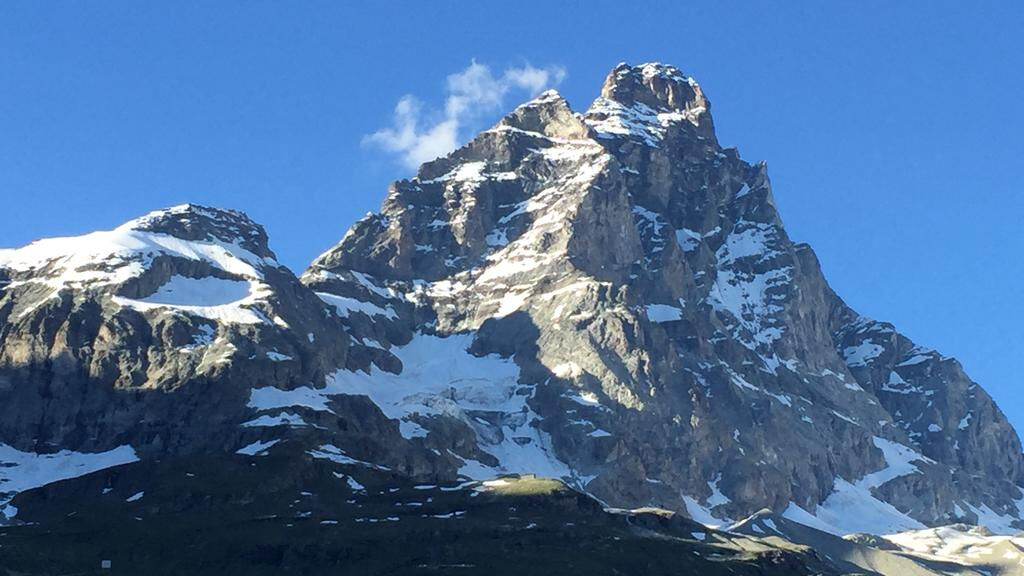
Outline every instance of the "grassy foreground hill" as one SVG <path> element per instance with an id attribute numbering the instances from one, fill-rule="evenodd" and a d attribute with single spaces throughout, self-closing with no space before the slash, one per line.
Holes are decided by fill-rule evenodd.
<path id="1" fill-rule="evenodd" d="M 516 476 L 454 485 L 418 484 L 384 469 L 339 456 L 331 460 L 310 456 L 318 450 L 284 443 L 263 456 L 191 457 L 129 464 L 22 493 L 14 501 L 21 525 L 0 528 L 0 566 L 8 575 L 135 574 L 243 575 L 298 574 L 509 574 L 635 574 L 768 575 L 835 574 L 840 572 L 808 548 L 711 530 L 678 515 L 658 510 L 618 511 L 605 509 L 599 502 L 554 480 Z"/>

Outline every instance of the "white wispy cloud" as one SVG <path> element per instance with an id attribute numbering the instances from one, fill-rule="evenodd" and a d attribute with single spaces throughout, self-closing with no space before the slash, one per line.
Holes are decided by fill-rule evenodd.
<path id="1" fill-rule="evenodd" d="M 538 68 L 528 65 L 517 68 L 509 68 L 496 76 L 489 67 L 474 60 L 466 69 L 447 77 L 443 110 L 425 110 L 422 101 L 412 95 L 404 95 L 395 106 L 392 126 L 363 137 L 363 145 L 375 146 L 397 155 L 406 166 L 414 168 L 425 162 L 447 154 L 458 146 L 465 131 L 472 129 L 482 116 L 500 110 L 508 93 L 520 92 L 533 96 L 548 88 L 556 86 L 564 79 L 566 73 L 564 67 L 556 66 Z"/>

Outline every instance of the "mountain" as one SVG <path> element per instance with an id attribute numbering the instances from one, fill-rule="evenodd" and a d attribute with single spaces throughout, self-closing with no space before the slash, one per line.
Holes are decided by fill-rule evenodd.
<path id="1" fill-rule="evenodd" d="M 0 270 L 5 278 L 0 301 L 0 384 L 4 397 L 0 411 L 0 435 L 11 448 L 44 453 L 59 447 L 92 452 L 124 445 L 143 455 L 231 448 L 242 433 L 234 421 L 247 413 L 248 381 L 289 386 L 323 379 L 327 370 L 345 359 L 346 339 L 325 315 L 321 301 L 273 258 L 264 230 L 240 213 L 185 205 L 149 214 L 111 231 L 98 232 L 80 237 L 43 240 L 17 250 L 0 252 Z"/>
<path id="2" fill-rule="evenodd" d="M 459 415 L 489 454 L 519 433 L 544 449 L 545 465 L 617 507 L 648 503 L 726 522 L 766 508 L 796 516 L 813 514 L 840 533 L 983 520 L 1008 526 L 1020 518 L 1022 462 L 1019 438 L 988 395 L 965 375 L 956 361 L 915 345 L 890 326 L 858 315 L 828 287 L 811 247 L 789 240 L 776 209 L 765 165 L 750 165 L 716 142 L 708 100 L 696 83 L 670 65 L 616 66 L 590 110 L 578 115 L 553 91 L 525 104 L 450 156 L 425 164 L 415 178 L 393 184 L 380 212 L 357 222 L 340 243 L 315 261 L 302 280 L 317 290 L 395 307 L 397 318 L 376 317 L 382 325 L 402 324 L 411 334 L 472 335 L 473 352 L 514 357 L 533 426 L 477 423 L 469 410 Z M 381 397 L 393 416 L 428 430 L 451 420 L 425 419 L 421 401 L 397 403 Z M 495 471 L 524 471 L 515 457 L 504 463 L 482 462 Z M 372 288 L 337 279 L 356 272 Z M 873 512 L 863 520 L 848 513 L 861 505 Z"/>
<path id="3" fill-rule="evenodd" d="M 423 486 L 446 487 L 459 503 L 432 516 L 467 510 L 495 477 L 557 479 L 555 491 L 578 503 L 564 512 L 591 529 L 621 538 L 623 516 L 632 536 L 696 543 L 688 516 L 740 549 L 824 574 L 863 570 L 879 573 L 954 573 L 941 553 L 914 549 L 930 527 L 976 523 L 1007 535 L 1024 527 L 1024 457 L 1018 435 L 988 394 L 951 358 L 912 343 L 891 325 L 860 316 L 830 289 L 811 247 L 790 241 L 775 206 L 766 165 L 748 163 L 716 140 L 710 103 L 698 84 L 671 65 L 618 65 L 589 109 L 580 114 L 552 90 L 520 106 L 463 147 L 391 185 L 380 211 L 360 220 L 298 278 L 275 261 L 264 230 L 241 213 L 190 205 L 155 212 L 113 230 L 0 251 L 0 494 L 8 524 L 63 525 L 62 538 L 78 542 L 101 522 L 112 531 L 145 517 L 147 547 L 169 533 L 192 538 L 185 525 L 166 524 L 160 509 L 192 514 L 190 523 L 245 518 L 244 531 L 222 530 L 226 538 L 255 538 L 270 550 L 283 546 L 246 531 L 260 518 L 322 519 L 348 525 L 370 517 L 325 506 L 334 499 L 359 508 L 353 485 L 383 487 L 372 498 Z M 218 478 L 238 478 L 239 502 L 165 479 L 206 471 Z M 17 526 L 4 533 L 30 554 L 33 534 Z M 295 516 L 306 491 L 326 499 Z M 320 546 L 318 532 L 305 523 L 301 545 Z M 83 520 L 59 520 L 64 509 L 90 509 Z M 667 511 L 653 516 L 614 512 L 645 507 Z M 765 520 L 788 530 L 763 535 Z M 536 505 L 558 509 L 561 496 Z M 295 567 L 282 555 L 269 565 Z M 44 570 L 21 556 L 22 569 Z M 1017 546 L 1009 536 L 991 546 Z M 377 498 L 373 507 L 403 504 Z M 289 507 L 282 494 L 299 494 Z"/>

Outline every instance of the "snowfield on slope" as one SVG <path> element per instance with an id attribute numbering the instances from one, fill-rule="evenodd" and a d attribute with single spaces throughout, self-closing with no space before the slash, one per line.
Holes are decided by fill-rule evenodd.
<path id="1" fill-rule="evenodd" d="M 1024 567 L 1024 538 L 1020 534 L 1016 536 L 994 535 L 982 528 L 962 524 L 900 533 L 884 536 L 885 539 L 912 553 L 936 560 L 954 562 L 960 564 L 987 564 L 993 561 Z"/>
<path id="2" fill-rule="evenodd" d="M 572 470 L 553 455 L 550 439 L 535 423 L 540 417 L 526 404 L 534 391 L 532 386 L 519 384 L 519 369 L 513 361 L 493 355 L 478 358 L 467 351 L 473 340 L 472 334 L 457 334 L 446 338 L 419 334 L 408 344 L 391 350 L 403 363 L 401 374 L 392 374 L 373 367 L 370 373 L 339 370 L 329 377 L 325 388 L 304 387 L 293 390 L 283 390 L 271 387 L 253 389 L 248 406 L 261 412 L 299 406 L 318 411 L 329 411 L 330 397 L 339 394 L 368 396 L 388 418 L 398 420 L 402 435 L 408 439 L 427 436 L 432 417 L 444 416 L 461 420 L 476 432 L 479 447 L 496 458 L 499 465 L 491 466 L 465 457 L 460 473 L 472 479 L 483 479 L 506 473 L 530 473 L 553 478 L 574 478 Z"/>
<path id="3" fill-rule="evenodd" d="M 931 460 L 906 446 L 875 436 L 874 443 L 883 453 L 887 464 L 885 468 L 869 474 L 853 483 L 836 477 L 833 491 L 825 501 L 818 506 L 814 515 L 793 503 L 782 514 L 789 519 L 840 536 L 860 532 L 876 534 L 885 534 L 926 528 L 921 523 L 874 496 L 870 491 L 895 478 L 920 472 L 913 462 Z"/>
<path id="4" fill-rule="evenodd" d="M 132 447 L 123 445 L 109 451 L 97 453 L 82 453 L 69 450 L 63 450 L 50 454 L 42 454 L 20 451 L 8 445 L 0 443 L 0 521 L 14 517 L 18 511 L 8 503 L 17 493 L 62 480 L 79 477 L 100 470 L 137 461 L 138 457 Z"/>
<path id="5" fill-rule="evenodd" d="M 244 280 L 232 280 L 215 277 L 191 278 L 175 275 L 152 295 L 138 299 L 132 299 L 115 296 L 112 300 L 119 305 L 143 311 L 162 309 L 174 310 L 228 324 L 257 324 L 264 321 L 263 316 L 246 307 L 269 295 L 269 289 L 264 285 Z"/>

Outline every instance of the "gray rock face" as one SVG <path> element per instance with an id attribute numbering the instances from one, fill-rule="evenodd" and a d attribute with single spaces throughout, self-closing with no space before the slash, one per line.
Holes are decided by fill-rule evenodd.
<path id="1" fill-rule="evenodd" d="M 16 251 L 0 252 L 0 262 L 9 282 L 0 288 L 0 401 L 0 441 L 19 450 L 47 453 L 60 448 L 96 453 L 127 443 L 142 455 L 229 448 L 246 432 L 238 425 L 249 416 L 249 389 L 264 383 L 288 388 L 320 381 L 347 357 L 348 341 L 320 300 L 274 259 L 263 229 L 240 213 L 188 205 L 153 213 L 113 230 L 75 238 L 45 240 Z"/>
<path id="2" fill-rule="evenodd" d="M 14 493 L 53 481 L 141 458 L 257 450 L 288 439 L 311 448 L 345 446 L 351 453 L 410 475 L 455 477 L 454 463 L 403 440 L 398 426 L 367 399 L 349 395 L 281 406 L 276 397 L 311 398 L 337 370 L 367 368 L 378 354 L 377 365 L 398 371 L 397 359 L 349 338 L 338 312 L 276 261 L 263 229 L 239 212 L 186 205 L 151 213 L 114 229 L 77 237 L 44 240 L 16 250 L 0 250 L 0 522 L 11 517 L 3 507 Z M 385 332 L 380 338 L 401 344 L 403 331 Z"/>
<path id="3" fill-rule="evenodd" d="M 415 178 L 394 183 L 380 212 L 358 221 L 339 244 L 316 260 L 302 280 L 317 289 L 394 307 L 397 315 L 383 324 L 399 337 L 377 339 L 393 352 L 418 334 L 473 334 L 472 352 L 513 357 L 529 399 L 530 425 L 551 440 L 543 455 L 561 463 L 579 485 L 614 506 L 655 505 L 723 519 L 743 517 L 759 509 L 816 514 L 839 530 L 859 530 L 856 511 L 871 509 L 882 532 L 961 520 L 1020 526 L 1022 455 L 1018 437 L 991 399 L 949 358 L 918 348 L 887 325 L 862 318 L 829 289 L 811 247 L 790 241 L 775 207 L 765 164 L 751 165 L 717 144 L 708 102 L 699 86 L 674 67 L 654 64 L 633 67 L 623 64 L 612 70 L 599 97 L 584 114 L 576 114 L 556 92 L 543 93 L 449 156 L 424 164 Z M 471 422 L 479 450 L 498 453 L 493 436 L 518 429 Z M 423 422 L 427 440 L 464 459 L 477 459 L 461 438 L 462 452 L 445 439 L 446 431 Z M 355 273 L 374 288 L 337 278 Z"/>
<path id="4" fill-rule="evenodd" d="M 615 507 L 655 506 L 681 511 L 704 523 L 724 524 L 761 510 L 836 533 L 881 533 L 961 521 L 1012 530 L 1024 515 L 1024 461 L 1018 436 L 988 395 L 952 360 L 916 346 L 888 325 L 863 318 L 831 291 L 809 246 L 791 242 L 776 210 L 765 164 L 749 164 L 717 143 L 708 100 L 697 83 L 669 65 L 621 65 L 611 72 L 595 102 L 581 115 L 554 91 L 539 95 L 450 155 L 422 165 L 416 177 L 392 184 L 380 212 L 361 219 L 298 279 L 275 261 L 263 230 L 240 213 L 188 206 L 157 212 L 116 229 L 73 239 L 55 239 L 0 253 L 0 460 L 8 448 L 24 453 L 103 452 L 128 444 L 143 458 L 162 454 L 268 450 L 281 439 L 304 442 L 313 458 L 361 460 L 421 479 L 487 478 L 504 472 L 558 476 Z"/>

